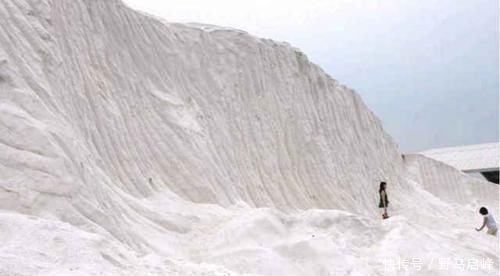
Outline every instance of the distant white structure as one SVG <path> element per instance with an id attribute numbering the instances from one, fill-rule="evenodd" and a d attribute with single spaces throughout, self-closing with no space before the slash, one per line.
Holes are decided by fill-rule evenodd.
<path id="1" fill-rule="evenodd" d="M 465 146 L 441 148 L 428 150 L 420 153 L 426 156 L 442 162 L 454 167 L 468 174 L 485 177 L 488 181 L 499 184 L 500 150 L 500 143 L 488 143 L 486 144 L 471 145 Z"/>

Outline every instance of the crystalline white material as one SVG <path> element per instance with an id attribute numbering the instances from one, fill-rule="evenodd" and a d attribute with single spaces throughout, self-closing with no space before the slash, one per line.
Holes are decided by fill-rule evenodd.
<path id="1" fill-rule="evenodd" d="M 0 248 L 0 275 L 264 275 L 372 275 L 384 272 L 384 259 L 399 257 L 421 257 L 428 263 L 433 257 L 472 258 L 493 257 L 496 272 L 498 265 L 497 248 L 490 237 L 473 232 L 478 204 L 487 204 L 497 214 L 498 198 L 485 195 L 498 194 L 498 186 L 463 187 L 470 179 L 449 168 L 426 161 L 403 161 L 395 143 L 383 130 L 380 121 L 368 110 L 355 92 L 333 80 L 297 50 L 285 44 L 257 38 L 240 31 L 206 25 L 165 23 L 131 10 L 116 0 L 33 1 L 6 0 L 0 3 L 0 237 L 5 245 Z M 376 188 L 381 179 L 388 181 L 394 217 L 380 223 Z"/>

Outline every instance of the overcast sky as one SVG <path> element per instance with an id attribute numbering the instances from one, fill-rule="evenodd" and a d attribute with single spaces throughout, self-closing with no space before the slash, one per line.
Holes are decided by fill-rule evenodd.
<path id="1" fill-rule="evenodd" d="M 199 22 L 238 28 L 258 36 L 288 42 L 306 53 L 310 60 L 319 65 L 334 78 L 358 91 L 366 103 L 382 120 L 385 128 L 396 140 L 403 151 L 415 151 L 437 147 L 471 144 L 498 141 L 499 129 L 499 94 L 498 0 L 310 0 L 306 1 L 280 0 L 257 0 L 249 1 L 227 0 L 124 0 L 130 6 L 175 22 Z"/>

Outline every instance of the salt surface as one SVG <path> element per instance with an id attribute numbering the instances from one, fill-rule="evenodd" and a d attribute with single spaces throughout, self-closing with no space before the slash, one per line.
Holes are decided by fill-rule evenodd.
<path id="1" fill-rule="evenodd" d="M 33 1 L 7 0 L 0 2 L 0 208 L 0 275 L 399 275 L 406 269 L 410 275 L 498 275 L 498 239 L 473 230 L 482 222 L 476 211 L 480 205 L 486 205 L 498 218 L 498 186 L 469 178 L 451 168 L 420 156 L 412 156 L 404 161 L 395 144 L 355 92 L 332 79 L 297 50 L 285 44 L 257 38 L 241 31 L 204 25 L 166 23 L 132 10 L 116 0 Z M 391 204 L 389 220 L 381 221 L 377 203 L 377 185 L 382 180 L 387 181 Z M 422 260 L 423 266 L 392 270 L 387 263 Z M 434 261 L 448 258 L 452 263 L 447 270 L 440 269 Z M 463 268 L 457 264 L 476 260 L 483 265 Z"/>

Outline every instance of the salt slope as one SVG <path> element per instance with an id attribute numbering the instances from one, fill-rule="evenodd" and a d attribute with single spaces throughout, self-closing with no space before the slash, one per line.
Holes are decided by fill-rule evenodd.
<path id="1" fill-rule="evenodd" d="M 395 144 L 382 129 L 380 122 L 364 105 L 358 95 L 329 77 L 297 50 L 283 43 L 252 37 L 244 32 L 214 27 L 165 23 L 128 9 L 119 1 L 7 1 L 0 2 L 0 208 L 6 211 L 2 215 L 1 237 L 12 242 L 0 251 L 2 273 L 28 275 L 106 274 L 155 275 L 169 274 L 190 275 L 254 273 L 262 275 L 316 275 L 351 272 L 363 275 L 382 273 L 381 256 L 410 254 L 425 240 L 424 249 L 433 248 L 442 255 L 483 256 L 496 250 L 486 236 L 478 244 L 464 227 L 466 221 L 458 219 L 452 221 L 458 230 L 445 238 L 449 224 L 440 224 L 438 219 L 464 211 L 472 218 L 473 208 L 452 206 L 424 190 L 415 174 L 408 173 Z M 401 214 L 391 222 L 380 224 L 375 208 L 377 182 L 383 179 L 390 183 L 393 205 Z M 77 252 L 78 263 L 69 262 L 66 255 L 73 250 Z M 330 208 L 348 211 L 299 211 L 308 208 Z M 431 245 L 445 243 L 449 251 L 439 251 Z M 464 244 L 453 244 L 454 239 L 466 236 Z M 418 216 L 417 223 L 407 219 Z"/>
<path id="2" fill-rule="evenodd" d="M 410 178 L 421 184 L 423 188 L 441 199 L 452 203 L 456 203 L 462 205 L 482 205 L 489 204 L 494 212 L 498 211 L 498 202 L 499 198 L 498 189 L 498 185 L 479 179 L 469 177 L 452 167 L 444 163 L 419 154 L 409 154 L 405 156 L 405 162 L 409 172 Z"/>
<path id="3" fill-rule="evenodd" d="M 166 24 L 128 9 L 118 1 L 3 1 L 1 6 L 2 28 L 1 40 L 2 138 L 4 187 L 11 192 L 4 202 L 16 197 L 22 199 L 3 204 L 6 208 L 33 211 L 57 208 L 55 203 L 68 204 L 59 215 L 70 215 L 69 208 L 88 219 L 103 211 L 130 208 L 127 197 L 140 198 L 166 188 L 190 201 L 226 205 L 241 201 L 253 206 L 270 206 L 282 209 L 316 207 L 346 209 L 363 213 L 373 207 L 377 180 L 386 179 L 395 186 L 403 185 L 397 179 L 403 163 L 394 143 L 383 130 L 379 121 L 364 105 L 357 94 L 332 79 L 297 50 L 285 44 L 253 37 L 245 33 L 225 29 L 215 30 L 176 24 Z"/>

